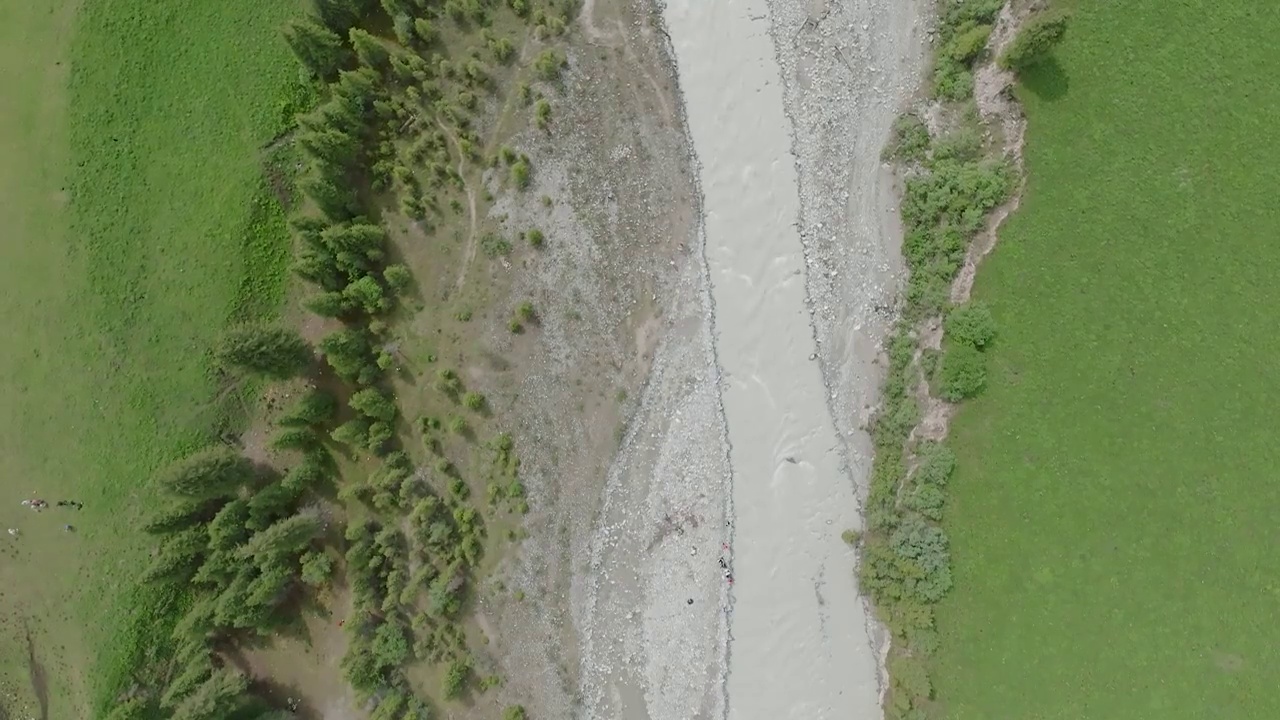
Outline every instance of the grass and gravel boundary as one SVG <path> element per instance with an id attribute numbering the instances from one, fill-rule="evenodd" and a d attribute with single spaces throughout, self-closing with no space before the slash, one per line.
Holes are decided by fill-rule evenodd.
<path id="1" fill-rule="evenodd" d="M 888 682 L 883 703 L 889 720 L 925 720 L 939 713 L 927 662 L 939 647 L 933 608 L 953 586 L 948 538 L 941 522 L 946 502 L 946 487 L 956 467 L 956 456 L 944 442 L 946 414 L 940 420 L 925 415 L 980 394 L 987 382 L 985 349 L 995 340 L 996 327 L 989 311 L 979 303 L 953 303 L 953 289 L 974 240 L 999 220 L 991 216 L 1019 190 L 1021 169 L 1000 137 L 999 118 L 983 116 L 973 98 L 975 70 L 998 62 L 1005 70 L 1032 65 L 1062 34 L 1033 48 L 1020 36 L 998 60 L 990 47 L 1004 0 L 939 0 L 930 102 L 926 110 L 899 118 L 885 156 L 897 165 L 904 179 L 901 213 L 904 226 L 903 255 L 910 273 L 898 319 L 887 347 L 888 366 L 880 405 L 870 429 L 875 451 L 862 534 L 845 534 L 860 549 L 859 584 L 893 637 L 886 661 Z"/>

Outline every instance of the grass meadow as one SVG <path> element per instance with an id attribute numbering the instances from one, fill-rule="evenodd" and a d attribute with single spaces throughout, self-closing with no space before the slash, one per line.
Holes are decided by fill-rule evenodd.
<path id="1" fill-rule="evenodd" d="M 262 150 L 283 126 L 286 100 L 298 73 L 278 28 L 300 8 L 298 2 L 104 0 L 39 3 L 0 0 L 0 61 L 9 80 L 0 114 L 3 243 L 0 248 L 0 325 L 8 341 L 0 345 L 0 523 L 22 533 L 5 547 L 0 582 L 0 684 L 26 701 L 35 697 L 26 668 L 31 655 L 42 665 L 50 717 L 86 717 L 126 684 L 134 659 L 167 633 L 166 621 L 181 598 L 163 598 L 134 584 L 147 559 L 149 539 L 135 528 L 152 498 L 146 483 L 154 468 L 214 432 L 234 415 L 232 397 L 220 402 L 206 354 L 212 339 L 230 321 L 277 312 L 289 253 L 282 211 L 262 178 Z M 55 508 L 37 515 L 18 503 L 33 496 L 47 500 L 76 499 L 85 504 L 79 513 Z"/>
<path id="2" fill-rule="evenodd" d="M 1120 718 L 1182 720 L 1280 717 L 1280 526 L 1275 519 L 1279 504 L 1280 336 L 1276 326 L 1280 259 L 1280 145 L 1267 141 L 1280 110 L 1280 12 L 1250 0 L 1072 1 L 1073 23 L 1054 60 L 1028 75 L 1020 92 L 1028 117 L 1028 186 L 1021 209 L 1005 226 L 999 246 L 980 271 L 974 297 L 990 305 L 1001 331 L 989 355 L 990 383 L 985 395 L 964 405 L 952 428 L 959 461 L 945 523 L 952 542 L 955 588 L 937 612 L 942 641 L 934 669 L 936 695 L 951 720 Z"/>

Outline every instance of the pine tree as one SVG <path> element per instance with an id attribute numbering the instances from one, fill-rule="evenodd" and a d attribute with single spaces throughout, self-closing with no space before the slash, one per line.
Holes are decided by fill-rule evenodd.
<path id="1" fill-rule="evenodd" d="M 335 33 L 341 36 L 345 36 L 350 28 L 360 20 L 355 1 L 351 0 L 311 0 L 315 14 L 323 24 Z"/>
<path id="2" fill-rule="evenodd" d="M 209 524 L 208 528 L 209 544 L 211 548 L 221 550 L 229 550 L 241 544 L 248 539 L 250 532 L 246 527 L 250 517 L 250 510 L 249 503 L 243 499 L 237 499 L 225 505 Z"/>
<path id="3" fill-rule="evenodd" d="M 334 81 L 342 67 L 351 63 L 351 53 L 343 43 L 341 37 L 328 28 L 310 19 L 290 21 L 284 29 L 285 39 L 303 67 L 317 77 L 326 82 Z"/>
<path id="4" fill-rule="evenodd" d="M 226 365 L 264 376 L 283 379 L 297 376 L 309 366 L 313 358 L 312 348 L 293 330 L 281 327 L 257 325 L 241 325 L 227 331 L 220 340 L 216 352 L 219 359 Z"/>
<path id="5" fill-rule="evenodd" d="M 347 282 L 337 265 L 336 258 L 325 248 L 302 247 L 292 267 L 293 272 L 302 278 L 317 285 L 339 301 L 346 303 L 340 292 Z M 304 302 L 304 307 L 319 315 L 328 317 L 325 303 L 312 308 L 311 301 Z"/>
<path id="6" fill-rule="evenodd" d="M 304 308 L 321 317 L 337 318 L 352 313 L 352 305 L 343 292 L 324 292 L 306 299 L 303 303 Z"/>
<path id="7" fill-rule="evenodd" d="M 352 28 L 349 33 L 349 38 L 357 56 L 361 63 L 380 72 L 385 71 L 389 65 L 390 55 L 386 47 L 376 38 L 365 31 L 358 28 Z"/>
<path id="8" fill-rule="evenodd" d="M 350 381 L 355 379 L 363 367 L 373 360 L 372 351 L 367 338 L 363 333 L 349 328 L 334 332 L 323 339 L 320 344 L 320 348 L 326 360 L 340 378 Z"/>
<path id="9" fill-rule="evenodd" d="M 228 668 L 224 668 L 217 671 L 176 708 L 170 720 L 222 720 L 233 713 L 241 703 L 241 699 L 248 687 L 247 678 L 242 674 Z"/>
<path id="10" fill-rule="evenodd" d="M 112 710 L 105 718 L 105 720 L 144 720 L 149 716 L 147 703 L 141 698 L 132 698 L 115 706 Z"/>
<path id="11" fill-rule="evenodd" d="M 285 484 L 282 480 L 271 484 L 254 494 L 248 502 L 248 518 L 245 525 L 251 530 L 256 531 L 263 530 L 292 511 L 300 495 L 295 486 Z"/>
<path id="12" fill-rule="evenodd" d="M 240 552 L 243 558 L 252 558 L 260 567 L 302 552 L 310 542 L 320 535 L 323 530 L 323 526 L 319 518 L 313 513 L 301 513 L 279 521 L 251 537 Z"/>
<path id="13" fill-rule="evenodd" d="M 391 306 L 391 301 L 386 296 L 382 287 L 372 275 L 365 275 L 346 286 L 342 294 L 347 303 L 351 306 L 359 308 L 369 315 L 375 315 L 388 311 Z"/>
<path id="14" fill-rule="evenodd" d="M 307 154 L 319 161 L 345 169 L 351 169 L 359 152 L 359 143 L 357 139 L 346 133 L 330 127 L 318 130 L 301 132 L 297 137 L 298 144 Z"/>
<path id="15" fill-rule="evenodd" d="M 345 183 L 345 179 L 340 177 L 340 172 L 332 166 L 326 166 L 321 163 L 313 163 L 312 171 L 304 176 L 299 182 L 299 187 L 305 195 L 313 200 L 324 215 L 333 222 L 342 222 L 355 216 L 360 205 L 355 194 Z"/>
<path id="16" fill-rule="evenodd" d="M 181 497 L 199 499 L 225 498 L 234 496 L 240 487 L 249 483 L 254 477 L 253 465 L 248 459 L 226 446 L 213 446 L 188 456 L 172 464 L 157 475 L 157 484 L 168 492 Z"/>
<path id="17" fill-rule="evenodd" d="M 285 414 L 277 421 L 279 425 L 289 427 L 311 427 L 323 425 L 332 420 L 336 413 L 338 405 L 335 397 L 330 393 L 317 389 L 312 389 L 307 392 L 295 402 Z"/>
<path id="18" fill-rule="evenodd" d="M 262 608 L 275 608 L 287 593 L 295 577 L 293 569 L 281 563 L 272 563 L 261 569 L 259 576 L 250 584 L 247 599 L 249 605 Z"/>
<path id="19" fill-rule="evenodd" d="M 210 658 L 206 655 L 198 658 L 190 664 L 170 682 L 160 700 L 161 707 L 173 708 L 211 678 L 215 669 Z"/>
<path id="20" fill-rule="evenodd" d="M 357 411 L 368 417 L 389 422 L 394 421 L 398 413 L 395 403 L 388 395 L 375 388 L 366 388 L 353 394 L 349 401 L 350 406 Z"/>
<path id="21" fill-rule="evenodd" d="M 216 604 L 216 598 L 206 597 L 195 602 L 175 627 L 172 633 L 173 639 L 194 641 L 203 646 L 209 634 L 213 629 L 213 620 Z"/>
<path id="22" fill-rule="evenodd" d="M 306 491 L 320 484 L 327 476 L 326 466 L 319 456 L 310 453 L 300 464 L 288 471 L 280 482 L 285 487 L 292 493 L 299 497 Z"/>
<path id="23" fill-rule="evenodd" d="M 205 527 L 194 527 L 171 536 L 161 546 L 148 569 L 143 573 L 142 580 L 148 582 L 164 579 L 181 579 L 196 570 L 200 559 L 205 552 L 209 536 Z"/>
<path id="24" fill-rule="evenodd" d="M 144 531 L 151 534 L 165 534 L 183 530 L 207 521 L 216 513 L 221 502 L 216 500 L 212 501 L 202 500 L 181 500 L 174 504 L 162 509 L 151 518 L 143 527 Z"/>

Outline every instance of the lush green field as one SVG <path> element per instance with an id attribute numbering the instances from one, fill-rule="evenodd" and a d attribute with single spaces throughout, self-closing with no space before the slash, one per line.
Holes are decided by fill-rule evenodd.
<path id="1" fill-rule="evenodd" d="M 4 240 L 0 247 L 0 322 L 9 341 L 0 346 L 0 447 L 6 466 L 0 477 L 0 506 L 5 526 L 21 530 L 4 557 L 0 662 L 6 688 L 25 682 L 26 628 L 49 675 L 50 717 L 83 717 L 125 679 L 143 630 L 163 627 L 163 619 L 141 610 L 151 599 L 132 582 L 147 560 L 147 539 L 135 527 L 152 498 L 146 482 L 154 468 L 225 421 L 205 353 L 213 336 L 233 318 L 275 312 L 288 256 L 282 214 L 261 180 L 261 150 L 282 127 L 281 103 L 297 71 L 278 30 L 298 10 L 297 2 L 104 0 L 37 3 L 0 0 L 0 56 L 8 83 L 0 115 Z M 55 508 L 38 515 L 18 504 L 33 495 L 47 500 L 78 499 L 86 506 L 79 513 Z"/>
<path id="2" fill-rule="evenodd" d="M 1094 2 L 1080 2 L 1058 62 L 1032 74 L 1023 92 L 1029 121 L 1027 163 L 1031 179 L 1021 211 L 1006 225 L 999 247 L 979 274 L 975 297 L 990 304 L 1002 331 L 990 356 L 991 381 L 986 395 L 965 405 L 952 430 L 960 462 L 945 523 L 952 540 L 955 588 L 938 610 L 942 642 L 935 673 L 937 695 L 952 720 L 1121 718 L 1170 720 L 1280 718 L 1280 522 L 1280 484 L 1275 478 L 1280 461 L 1280 331 L 1277 327 L 1280 255 L 1280 145 L 1267 140 L 1280 113 L 1280 12 L 1251 0 Z"/>

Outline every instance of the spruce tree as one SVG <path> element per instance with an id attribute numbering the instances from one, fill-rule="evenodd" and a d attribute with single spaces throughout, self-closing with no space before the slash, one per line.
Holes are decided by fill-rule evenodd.
<path id="1" fill-rule="evenodd" d="M 368 388 L 355 392 L 351 397 L 349 402 L 351 407 L 362 414 L 368 417 L 389 422 L 394 421 L 398 413 L 395 403 L 389 396 L 376 388 Z"/>
<path id="2" fill-rule="evenodd" d="M 348 328 L 334 332 L 323 339 L 320 344 L 320 348 L 326 360 L 340 378 L 350 381 L 355 379 L 366 364 L 373 362 L 372 349 L 365 334 L 359 331 Z"/>
<path id="3" fill-rule="evenodd" d="M 176 532 L 208 521 L 218 509 L 222 502 L 215 500 L 181 500 L 162 509 L 143 525 L 143 531 L 152 534 L 164 534 Z"/>
<path id="4" fill-rule="evenodd" d="M 357 28 L 352 28 L 349 33 L 349 38 L 357 56 L 361 63 L 380 72 L 385 71 L 390 61 L 390 54 L 386 47 L 376 38 L 364 30 Z"/>
<path id="5" fill-rule="evenodd" d="M 242 674 L 228 668 L 224 668 L 217 671 L 177 707 L 170 720 L 222 720 L 236 711 L 242 703 L 242 698 L 248 687 L 247 678 Z"/>
<path id="6" fill-rule="evenodd" d="M 358 199 L 341 175 L 340 168 L 319 163 L 313 163 L 313 169 L 299 181 L 299 186 L 303 193 L 313 200 L 324 215 L 333 222 L 342 222 L 355 216 L 359 208 Z"/>
<path id="7" fill-rule="evenodd" d="M 313 350 L 296 331 L 281 327 L 248 324 L 232 328 L 223 335 L 216 349 L 217 356 L 225 365 L 268 377 L 284 379 L 296 376 L 306 369 L 313 359 Z"/>
<path id="8" fill-rule="evenodd" d="M 240 551 L 242 557 L 251 558 L 261 566 L 301 553 L 323 530 L 323 526 L 319 518 L 313 513 L 300 513 L 279 521 L 252 536 Z"/>
<path id="9" fill-rule="evenodd" d="M 215 669 L 210 658 L 206 655 L 197 658 L 178 674 L 168 685 L 160 700 L 161 706 L 165 708 L 173 708 L 211 678 Z"/>
<path id="10" fill-rule="evenodd" d="M 283 30 L 286 41 L 303 67 L 315 76 L 326 82 L 334 81 L 342 67 L 351 63 L 351 53 L 342 41 L 341 37 L 328 28 L 310 19 L 290 21 Z"/>
<path id="11" fill-rule="evenodd" d="M 172 464 L 157 475 L 156 484 L 171 494 L 196 500 L 233 497 L 240 487 L 250 482 L 254 475 L 253 465 L 249 460 L 230 448 L 218 445 L 210 447 L 192 454 Z"/>

